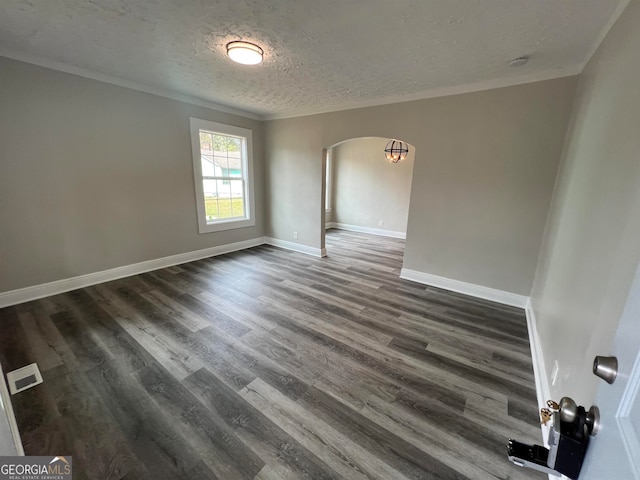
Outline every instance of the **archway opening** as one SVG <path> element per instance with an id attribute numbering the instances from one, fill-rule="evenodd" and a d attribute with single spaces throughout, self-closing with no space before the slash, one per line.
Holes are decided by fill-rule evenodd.
<path id="1" fill-rule="evenodd" d="M 384 137 L 357 137 L 340 142 L 323 150 L 323 176 L 322 201 L 323 209 L 322 248 L 326 248 L 329 255 L 336 242 L 327 242 L 327 232 L 338 242 L 338 236 L 335 231 L 353 233 L 342 235 L 357 243 L 358 239 L 372 246 L 376 241 L 375 235 L 382 242 L 383 237 L 399 239 L 396 244 L 401 245 L 403 254 L 406 235 L 415 153 L 415 147 L 405 142 L 409 150 L 404 160 L 394 163 L 387 161 L 384 150 L 391 138 Z"/>

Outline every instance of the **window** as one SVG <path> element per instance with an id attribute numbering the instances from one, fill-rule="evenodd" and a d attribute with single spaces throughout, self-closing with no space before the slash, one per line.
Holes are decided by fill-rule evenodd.
<path id="1" fill-rule="evenodd" d="M 199 232 L 205 233 L 244 227 L 255 225 L 252 185 L 252 130 L 191 118 L 191 133 L 193 161 Z"/>

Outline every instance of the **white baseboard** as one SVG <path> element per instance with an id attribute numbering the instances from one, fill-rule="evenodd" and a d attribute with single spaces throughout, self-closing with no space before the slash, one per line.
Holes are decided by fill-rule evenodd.
<path id="1" fill-rule="evenodd" d="M 333 222 L 330 222 L 325 225 L 325 229 L 334 228 L 344 230 L 371 234 L 375 235 L 384 236 L 396 238 L 406 239 L 406 233 L 375 228 L 364 227 Z"/>
<path id="2" fill-rule="evenodd" d="M 530 298 L 527 302 L 525 309 L 533 367 L 538 406 L 541 408 L 547 407 L 546 401 L 551 398 L 550 387 L 546 373 L 545 363 L 540 340 L 538 333 L 536 317 L 532 305 Z M 541 424 L 544 445 L 548 447 L 548 441 L 549 427 Z"/>
<path id="3" fill-rule="evenodd" d="M 266 240 L 262 237 L 259 238 L 183 253 L 101 271 L 10 291 L 0 293 L 0 308 L 25 302 L 65 292 L 146 272 L 201 259 L 208 257 L 215 256 L 264 244 Z"/>
<path id="4" fill-rule="evenodd" d="M 525 308 L 529 297 L 521 295 L 465 282 L 438 276 L 418 271 L 402 268 L 400 278 L 431 286 L 440 288 L 503 304 L 521 308 Z"/>
<path id="5" fill-rule="evenodd" d="M 269 237 L 264 237 L 264 243 L 274 246 L 318 257 L 326 257 L 326 248 L 321 248 L 323 249 L 308 246 L 297 243 L 273 238 Z"/>
<path id="6" fill-rule="evenodd" d="M 101 271 L 14 290 L 4 292 L 0 292 L 0 308 L 18 304 L 45 297 L 54 295 L 81 288 L 163 268 L 236 251 L 261 245 L 267 244 L 319 257 L 326 257 L 326 249 L 315 248 L 295 243 L 268 237 L 259 237 L 254 239 L 183 253 Z"/>

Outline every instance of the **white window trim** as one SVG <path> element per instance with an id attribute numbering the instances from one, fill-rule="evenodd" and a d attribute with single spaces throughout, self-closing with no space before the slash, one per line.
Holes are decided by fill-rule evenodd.
<path id="1" fill-rule="evenodd" d="M 255 226 L 255 204 L 254 193 L 253 160 L 252 130 L 243 128 L 195 118 L 190 118 L 190 129 L 192 152 L 198 228 L 200 234 L 215 232 L 234 229 Z M 206 217 L 201 158 L 200 142 L 199 133 L 201 129 L 227 135 L 244 137 L 242 157 L 244 162 L 243 168 L 246 172 L 247 177 L 245 183 L 245 202 L 246 214 L 245 218 L 225 220 L 213 223 L 207 223 Z"/>

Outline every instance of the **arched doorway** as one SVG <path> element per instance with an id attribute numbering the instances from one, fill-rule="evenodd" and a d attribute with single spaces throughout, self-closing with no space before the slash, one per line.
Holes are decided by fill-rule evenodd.
<path id="1" fill-rule="evenodd" d="M 323 210 L 322 249 L 326 248 L 326 229 L 337 229 L 385 237 L 406 238 L 407 223 L 415 154 L 415 148 L 405 142 L 409 150 L 404 160 L 397 163 L 391 163 L 385 158 L 384 149 L 390 139 L 383 137 L 358 137 L 339 142 L 323 150 L 323 177 L 322 200 Z"/>

